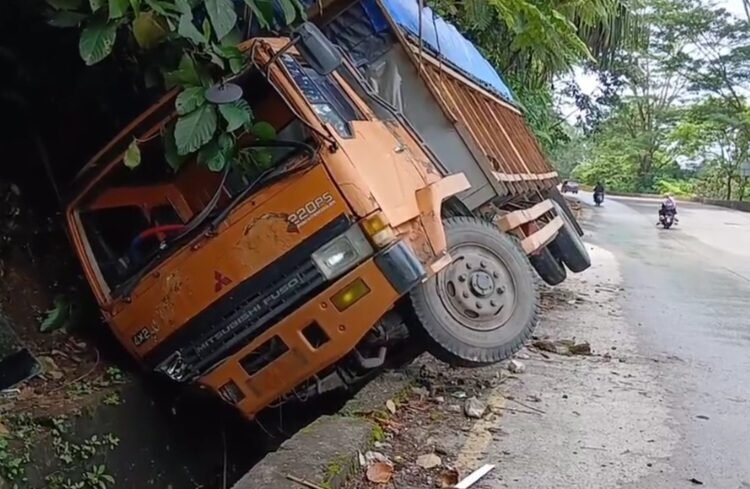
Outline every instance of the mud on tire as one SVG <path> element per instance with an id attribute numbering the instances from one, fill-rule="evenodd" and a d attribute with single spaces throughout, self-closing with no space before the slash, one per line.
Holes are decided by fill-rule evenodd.
<path id="1" fill-rule="evenodd" d="M 464 366 L 480 366 L 504 360 L 520 349 L 536 327 L 538 299 L 535 274 L 525 254 L 510 237 L 488 222 L 472 217 L 454 217 L 444 220 L 448 248 L 454 260 L 450 265 L 411 292 L 410 297 L 419 325 L 427 340 L 429 352 L 447 362 Z"/>

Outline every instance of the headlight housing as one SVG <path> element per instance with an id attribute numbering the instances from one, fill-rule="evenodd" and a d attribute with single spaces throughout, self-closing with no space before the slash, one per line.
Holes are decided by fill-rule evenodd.
<path id="1" fill-rule="evenodd" d="M 330 280 L 343 274 L 372 254 L 373 250 L 367 239 L 358 226 L 353 226 L 343 234 L 332 240 L 327 243 L 312 254 L 312 260 L 327 280 Z"/>

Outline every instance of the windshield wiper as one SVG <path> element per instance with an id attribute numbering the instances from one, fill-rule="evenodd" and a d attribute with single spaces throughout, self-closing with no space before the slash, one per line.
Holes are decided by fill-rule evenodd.
<path id="1" fill-rule="evenodd" d="M 239 193 L 226 206 L 211 222 L 209 229 L 209 233 L 214 233 L 218 227 L 235 207 L 249 196 L 260 185 L 267 185 L 278 180 L 280 178 L 304 169 L 310 165 L 301 165 L 287 170 L 283 164 L 281 167 L 271 168 L 264 171 L 252 181 Z M 306 152 L 311 159 L 315 154 L 314 148 L 305 143 L 295 141 L 275 140 L 276 141 L 255 142 L 250 145 L 252 147 L 264 147 L 268 148 L 277 147 L 292 147 L 300 149 Z"/>
<path id="2" fill-rule="evenodd" d="M 154 264 L 160 260 L 164 252 L 170 248 L 172 244 L 179 241 L 203 224 L 217 206 L 219 201 L 230 170 L 231 162 L 224 167 L 221 180 L 209 203 L 194 218 L 190 220 L 182 231 L 174 237 L 164 242 L 159 249 L 138 272 L 129 278 L 120 286 L 118 291 L 120 296 L 129 297 L 135 287 L 146 274 L 150 271 Z"/>
<path id="3" fill-rule="evenodd" d="M 231 162 L 225 166 L 220 184 L 209 202 L 186 226 L 179 234 L 165 242 L 158 251 L 137 273 L 132 276 L 117 289 L 118 295 L 124 297 L 129 297 L 135 287 L 161 258 L 166 250 L 202 225 L 215 209 L 219 201 L 231 166 Z M 272 168 L 264 171 L 257 177 L 242 191 L 212 220 L 207 234 L 212 234 L 234 208 L 248 196 L 260 184 L 268 184 L 292 173 L 306 169 L 310 165 L 301 165 L 286 171 L 282 168 Z M 254 142 L 248 146 L 253 147 L 293 147 L 305 151 L 312 159 L 315 154 L 314 148 L 305 143 L 294 141 L 274 140 L 276 141 Z"/>

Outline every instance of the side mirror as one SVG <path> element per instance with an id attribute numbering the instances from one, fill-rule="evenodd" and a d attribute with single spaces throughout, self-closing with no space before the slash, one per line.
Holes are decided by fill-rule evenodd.
<path id="1" fill-rule="evenodd" d="M 317 26 L 309 22 L 305 22 L 298 27 L 296 31 L 298 38 L 296 46 L 299 52 L 305 60 L 316 72 L 322 76 L 327 75 L 334 71 L 342 65 L 343 61 L 341 54 L 338 50 L 324 35 Z"/>

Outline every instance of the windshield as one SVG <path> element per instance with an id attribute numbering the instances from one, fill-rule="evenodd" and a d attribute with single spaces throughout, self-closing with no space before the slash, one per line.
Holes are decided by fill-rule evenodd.
<path id="1" fill-rule="evenodd" d="M 174 172 L 164 160 L 161 137 L 141 143 L 142 163 L 132 170 L 119 163 L 87 194 L 76 209 L 84 238 L 102 278 L 110 290 L 115 290 L 148 266 L 168 255 L 170 239 L 180 235 L 219 193 L 218 204 L 211 211 L 211 216 L 219 214 L 257 177 L 257 173 L 232 167 L 222 186 L 222 174 L 213 172 L 194 162 L 186 163 L 179 172 Z M 313 144 L 310 131 L 293 113 L 264 78 L 254 71 L 242 83 L 246 99 L 254 109 L 256 120 L 268 122 L 276 129 L 279 141 Z M 299 146 L 292 145 L 263 149 L 271 160 L 270 168 L 277 168 L 302 156 Z"/>

